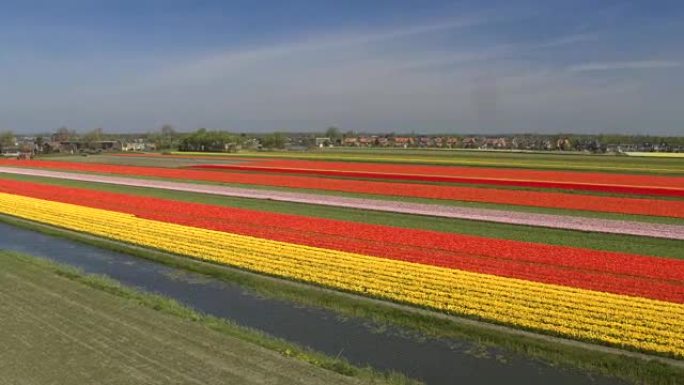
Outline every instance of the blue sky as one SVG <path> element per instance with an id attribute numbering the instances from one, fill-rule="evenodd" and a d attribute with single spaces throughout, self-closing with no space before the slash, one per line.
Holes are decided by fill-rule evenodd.
<path id="1" fill-rule="evenodd" d="M 483 133 L 522 132 L 600 132 L 684 134 L 684 2 L 678 1 L 328 1 L 5 1 L 0 2 L 0 128 L 23 132 L 47 131 L 65 125 L 82 131 L 102 126 L 106 131 L 145 132 L 169 122 L 184 131 L 202 127 L 240 131 L 321 130 L 335 124 L 344 130 L 412 132 Z"/>

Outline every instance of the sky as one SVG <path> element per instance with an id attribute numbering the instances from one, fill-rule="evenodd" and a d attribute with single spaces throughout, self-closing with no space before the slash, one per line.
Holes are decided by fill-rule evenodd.
<path id="1" fill-rule="evenodd" d="M 143 0 L 131 1 L 65 0 L 59 1 L 5 0 L 0 2 L 0 129 L 20 133 L 45 132 L 64 126 L 83 131 L 101 127 L 109 132 L 149 132 L 167 123 L 184 132 L 202 127 L 243 132 L 290 131 L 322 131 L 333 124 L 344 131 L 440 133 L 610 133 L 684 135 L 684 1 L 550 1 L 311 0 L 217 1 Z"/>

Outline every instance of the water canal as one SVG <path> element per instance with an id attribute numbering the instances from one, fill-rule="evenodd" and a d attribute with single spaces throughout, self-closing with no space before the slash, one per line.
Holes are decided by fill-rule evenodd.
<path id="1" fill-rule="evenodd" d="M 202 312 L 232 320 L 239 324 L 263 331 L 274 336 L 335 356 L 341 356 L 353 363 L 362 366 L 369 365 L 381 370 L 394 370 L 432 385 L 453 384 L 487 384 L 498 383 L 538 385 L 591 384 L 604 385 L 623 384 L 616 379 L 592 376 L 578 372 L 550 366 L 524 357 L 506 355 L 493 349 L 485 350 L 469 342 L 440 339 L 422 338 L 412 333 L 393 328 L 388 329 L 364 320 L 343 318 L 330 311 L 307 307 L 280 300 L 264 298 L 237 285 L 202 275 L 178 270 L 159 263 L 0 223 L 0 249 L 16 251 L 45 258 L 80 268 L 87 273 L 104 274 L 124 284 L 173 298 Z"/>

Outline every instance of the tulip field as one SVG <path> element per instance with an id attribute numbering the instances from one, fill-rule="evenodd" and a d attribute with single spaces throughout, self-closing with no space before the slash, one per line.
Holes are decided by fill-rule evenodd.
<path id="1" fill-rule="evenodd" d="M 224 183 L 296 189 L 311 189 L 332 192 L 418 198 L 451 201 L 460 201 L 574 210 L 684 218 L 684 200 L 646 200 L 641 195 L 627 196 L 613 196 L 581 195 L 576 193 L 551 191 L 495 189 L 445 184 L 424 184 L 342 179 L 321 178 L 291 175 L 276 175 L 262 173 L 221 172 L 191 169 L 176 169 L 156 167 L 135 167 L 105 164 L 86 164 L 73 162 L 31 161 L 23 164 L 35 168 L 67 171 L 136 176 L 141 177 L 219 183 Z M 681 183 L 682 177 L 676 177 L 674 184 Z M 21 161 L 8 164 L 22 164 Z M 0 165 L 7 164 L 0 161 Z"/>
<path id="2" fill-rule="evenodd" d="M 497 168 L 414 164 L 236 157 L 237 162 L 165 167 L 161 161 L 157 167 L 82 161 L 72 158 L 54 160 L 0 161 L 0 214 L 261 274 L 447 314 L 563 338 L 684 360 L 684 176 L 676 174 Z M 460 220 L 494 230 L 480 236 L 462 232 L 374 222 L 379 213 L 416 217 L 416 224 L 440 217 L 440 221 Z M 578 241 L 571 244 L 522 237 L 548 228 Z M 352 213 L 365 212 L 350 219 L 308 214 L 307 205 Z M 619 237 L 623 251 L 598 247 L 588 241 L 598 235 Z M 128 191 L 130 187 L 166 190 L 164 198 Z M 284 212 L 268 208 L 273 200 L 303 208 Z M 263 201 L 264 209 L 241 207 L 239 199 Z M 195 194 L 196 200 L 174 199 L 174 194 Z M 656 253 L 659 244 L 682 253 Z M 116 192 L 103 190 L 100 185 L 117 186 Z M 217 205 L 225 196 L 238 199 Z M 212 196 L 212 203 L 203 202 L 202 197 Z M 163 159 L 163 155 L 150 155 L 150 159 Z"/>
<path id="3" fill-rule="evenodd" d="M 253 171 L 273 173 L 311 175 L 358 178 L 435 182 L 467 183 L 500 186 L 534 187 L 555 188 L 616 193 L 649 194 L 667 196 L 684 197 L 684 193 L 674 185 L 675 181 L 657 177 L 641 176 L 608 175 L 604 176 L 593 173 L 588 173 L 580 178 L 575 173 L 559 172 L 538 172 L 527 170 L 504 170 L 496 169 L 473 172 L 472 169 L 461 167 L 449 167 L 403 166 L 391 165 L 335 163 L 327 162 L 323 165 L 319 162 L 287 160 L 263 161 L 256 165 L 228 164 L 209 164 L 192 166 L 197 169 L 211 169 L 235 171 Z M 599 178 L 601 183 L 591 182 L 593 178 Z"/>

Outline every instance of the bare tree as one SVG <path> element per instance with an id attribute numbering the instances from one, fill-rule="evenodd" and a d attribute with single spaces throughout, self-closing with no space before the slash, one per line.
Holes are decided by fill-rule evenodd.
<path id="1" fill-rule="evenodd" d="M 96 143 L 102 140 L 104 133 L 103 129 L 101 128 L 97 128 L 87 133 L 83 136 L 83 139 L 85 146 L 91 149 L 95 149 L 97 147 Z"/>
<path id="2" fill-rule="evenodd" d="M 167 150 L 173 148 L 176 141 L 178 135 L 176 131 L 172 125 L 168 124 L 164 124 L 160 129 L 158 133 L 150 134 L 150 140 L 155 143 L 157 150 Z"/>
<path id="3" fill-rule="evenodd" d="M 175 135 L 176 133 L 176 131 L 172 125 L 168 124 L 164 124 L 161 128 L 160 130 L 163 137 L 171 137 Z"/>

